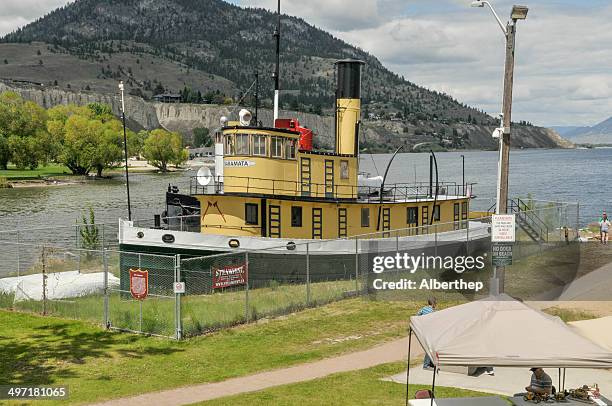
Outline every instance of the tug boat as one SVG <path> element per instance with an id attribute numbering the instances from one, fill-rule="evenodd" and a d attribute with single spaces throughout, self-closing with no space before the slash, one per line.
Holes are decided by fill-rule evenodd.
<path id="1" fill-rule="evenodd" d="M 430 181 L 414 184 L 387 184 L 384 178 L 365 179 L 359 175 L 359 134 L 361 111 L 361 89 L 362 61 L 349 59 L 336 62 L 337 76 L 336 95 L 335 148 L 332 152 L 313 149 L 313 131 L 301 125 L 297 118 L 276 118 L 273 127 L 253 126 L 250 112 L 241 110 L 239 122 L 222 119 L 222 127 L 215 133 L 215 158 L 214 173 L 204 168 L 190 179 L 190 189 L 188 194 L 170 186 L 167 194 L 167 210 L 161 221 L 159 215 L 153 228 L 139 227 L 128 221 L 120 220 L 119 239 L 121 250 L 196 257 L 225 253 L 249 251 L 249 261 L 263 261 L 259 268 L 250 267 L 249 278 L 257 278 L 254 269 L 261 269 L 267 278 L 272 274 L 285 281 L 294 278 L 303 271 L 305 253 L 310 254 L 311 279 L 335 279 L 355 274 L 355 251 L 362 253 L 401 250 L 425 251 L 445 247 L 453 251 L 477 248 L 472 243 L 488 238 L 488 225 L 468 220 L 472 186 Z"/>

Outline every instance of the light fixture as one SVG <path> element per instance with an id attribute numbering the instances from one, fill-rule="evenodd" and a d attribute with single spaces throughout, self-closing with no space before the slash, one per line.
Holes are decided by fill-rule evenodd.
<path id="1" fill-rule="evenodd" d="M 527 18 L 528 10 L 529 10 L 527 6 L 515 5 L 514 5 L 512 9 L 511 18 L 513 20 L 524 20 Z"/>
<path id="2" fill-rule="evenodd" d="M 120 81 L 119 85 L 118 85 L 119 87 L 119 89 L 122 93 L 124 90 L 124 86 L 123 81 Z"/>
<path id="3" fill-rule="evenodd" d="M 486 4 L 481 1 L 477 0 L 471 3 L 471 7 L 484 7 L 485 5 Z"/>

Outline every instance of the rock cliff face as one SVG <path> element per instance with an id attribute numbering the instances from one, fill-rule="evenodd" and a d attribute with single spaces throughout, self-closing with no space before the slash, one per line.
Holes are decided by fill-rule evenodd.
<path id="1" fill-rule="evenodd" d="M 403 144 L 408 151 L 415 145 L 423 143 L 439 143 L 441 139 L 437 132 L 449 134 L 454 132 L 461 141 L 461 148 L 478 149 L 495 149 L 498 141 L 491 138 L 492 127 L 469 124 L 460 124 L 453 126 L 433 125 L 423 132 L 422 127 L 399 121 L 372 121 L 366 120 L 363 124 L 359 141 L 373 151 L 389 151 Z M 156 103 L 148 102 L 138 97 L 126 96 L 126 115 L 132 127 L 150 130 L 161 126 L 169 130 L 181 132 L 189 140 L 194 128 L 205 127 L 212 131 L 218 127 L 222 116 L 235 118 L 240 109 L 232 106 Z M 57 88 L 10 82 L 0 83 L 0 92 L 9 90 L 19 93 L 24 99 L 33 101 L 46 108 L 69 103 L 84 105 L 95 102 L 109 104 L 115 114 L 119 116 L 121 107 L 119 94 L 113 95 L 79 91 L 72 92 L 61 90 Z M 512 148 L 572 148 L 573 144 L 559 136 L 555 131 L 539 127 L 515 125 L 513 129 Z M 298 117 L 301 125 L 312 128 L 316 134 L 315 143 L 316 148 L 331 149 L 334 144 L 334 118 L 299 112 L 281 111 L 281 117 Z M 259 113 L 259 120 L 266 125 L 272 124 L 272 111 L 261 109 Z"/>

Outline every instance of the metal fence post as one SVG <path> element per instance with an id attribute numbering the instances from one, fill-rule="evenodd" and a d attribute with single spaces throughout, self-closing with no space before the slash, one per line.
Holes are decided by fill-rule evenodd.
<path id="1" fill-rule="evenodd" d="M 359 239 L 355 237 L 355 280 L 356 294 L 359 295 L 359 243 Z"/>
<path id="2" fill-rule="evenodd" d="M 108 277 L 108 266 L 107 251 L 105 247 L 102 252 L 103 256 L 104 280 L 104 325 L 106 329 L 110 329 L 109 312 L 109 300 Z"/>
<path id="3" fill-rule="evenodd" d="M 20 237 L 19 228 L 17 231 L 17 276 L 20 276 Z"/>
<path id="4" fill-rule="evenodd" d="M 182 331 L 181 308 L 181 293 L 175 293 L 175 319 L 176 337 L 177 341 L 182 339 Z M 181 254 L 177 254 L 175 257 L 175 282 L 181 282 Z"/>
<path id="5" fill-rule="evenodd" d="M 245 317 L 246 323 L 250 323 L 249 299 L 249 253 L 245 251 L 245 258 L 246 274 L 245 297 Z"/>
<path id="6" fill-rule="evenodd" d="M 42 251 L 41 259 L 42 261 L 42 300 L 42 307 L 43 305 L 42 314 L 43 316 L 47 314 L 47 305 L 46 301 L 47 291 L 47 286 L 46 263 L 46 248 L 43 244 Z"/>
<path id="7" fill-rule="evenodd" d="M 309 243 L 307 243 L 306 246 L 306 299 L 306 307 L 310 306 L 310 260 L 309 247 Z"/>

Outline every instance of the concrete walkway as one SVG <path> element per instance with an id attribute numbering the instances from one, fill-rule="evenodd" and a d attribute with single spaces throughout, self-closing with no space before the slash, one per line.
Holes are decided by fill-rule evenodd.
<path id="1" fill-rule="evenodd" d="M 113 400 L 95 404 L 101 406 L 129 406 L 137 404 L 164 406 L 185 405 L 208 400 L 261 390 L 277 386 L 307 381 L 328 376 L 332 374 L 369 368 L 382 364 L 407 360 L 408 337 L 381 345 L 370 349 L 309 363 L 298 365 L 292 367 L 264 372 L 248 376 L 235 378 L 220 382 L 196 385 Z M 423 353 L 418 343 L 413 337 L 411 356 L 417 357 Z"/>
<path id="2" fill-rule="evenodd" d="M 495 377 L 484 374 L 478 377 L 471 377 L 464 373 L 459 373 L 440 371 L 436 379 L 436 386 L 454 387 L 471 390 L 509 396 L 523 391 L 530 381 L 531 373 L 528 368 L 504 368 L 498 367 L 494 369 Z M 586 384 L 591 385 L 597 383 L 605 397 L 610 398 L 612 394 L 612 372 L 607 370 L 587 369 L 566 369 L 566 389 L 576 388 Z M 410 384 L 423 384 L 431 386 L 432 382 L 433 372 L 424 370 L 420 367 L 415 367 L 410 369 Z M 388 381 L 405 384 L 406 380 L 406 371 L 384 379 Z M 545 370 L 551 377 L 555 386 L 559 388 L 558 369 L 550 368 Z"/>

